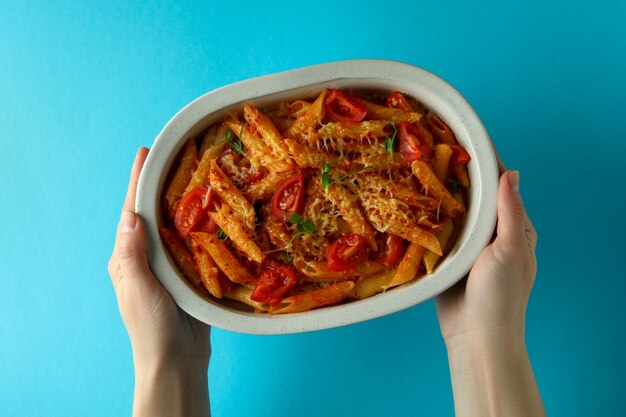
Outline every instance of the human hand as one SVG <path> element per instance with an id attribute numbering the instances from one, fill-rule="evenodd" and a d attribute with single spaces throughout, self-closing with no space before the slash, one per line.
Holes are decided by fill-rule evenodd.
<path id="1" fill-rule="evenodd" d="M 135 200 L 138 178 L 148 153 L 148 148 L 139 148 L 132 170 L 126 198 L 117 232 L 115 245 L 108 267 L 117 298 L 120 312 L 127 329 L 132 345 L 135 367 L 139 368 L 160 366 L 164 363 L 172 364 L 188 369 L 201 369 L 206 374 L 210 353 L 210 327 L 198 321 L 180 310 L 152 273 L 149 267 L 146 254 L 146 240 L 141 219 L 134 212 Z"/>
<path id="2" fill-rule="evenodd" d="M 525 211 L 519 190 L 519 172 L 507 171 L 501 176 L 498 197 L 498 221 L 495 240 L 483 250 L 467 277 L 436 299 L 437 313 L 441 330 L 448 352 L 456 415 L 460 417 L 489 416 L 530 416 L 545 417 L 545 410 L 526 349 L 524 337 L 526 308 L 536 273 L 536 262 L 535 253 L 537 236 L 533 226 Z"/>
<path id="3" fill-rule="evenodd" d="M 537 235 L 533 226 L 526 213 L 519 190 L 519 171 L 507 171 L 501 176 L 498 197 L 498 222 L 495 240 L 484 249 L 466 278 L 437 298 L 436 303 L 437 313 L 442 334 L 447 345 L 474 343 L 491 336 L 504 337 L 515 343 L 519 342 L 523 344 L 524 338 L 526 308 L 536 272 L 536 259 L 535 254 Z"/>

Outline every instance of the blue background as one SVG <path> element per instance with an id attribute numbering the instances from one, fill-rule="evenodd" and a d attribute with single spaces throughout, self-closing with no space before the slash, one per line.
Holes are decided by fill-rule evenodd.
<path id="1" fill-rule="evenodd" d="M 311 64 L 351 58 L 384 58 L 409 62 L 435 72 L 455 85 L 477 109 L 507 165 L 520 170 L 523 196 L 540 236 L 538 276 L 528 311 L 527 344 L 548 413 L 553 416 L 625 415 L 626 341 L 624 243 L 626 205 L 624 173 L 626 118 L 626 3 L 617 1 L 494 2 L 362 2 L 322 2 L 155 2 L 149 5 L 138 2 L 2 2 L 0 15 L 0 416 L 106 416 L 131 414 L 133 380 L 131 350 L 106 269 L 132 160 L 139 145 L 147 146 L 174 113 L 197 96 L 231 82 Z M 394 315 L 340 329 L 281 337 L 246 336 L 214 329 L 210 384 L 214 416 L 453 415 L 453 406 L 446 354 L 431 301 Z"/>

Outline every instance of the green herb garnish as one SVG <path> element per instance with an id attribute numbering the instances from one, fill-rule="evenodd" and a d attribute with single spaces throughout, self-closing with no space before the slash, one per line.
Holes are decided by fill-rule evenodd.
<path id="1" fill-rule="evenodd" d="M 330 172 L 332 167 L 328 164 L 323 164 L 322 168 L 321 183 L 325 191 L 326 191 L 331 184 L 337 182 L 341 181 L 351 176 L 359 173 L 367 169 L 372 169 L 377 167 L 374 165 L 368 165 L 354 171 L 348 173 L 335 179 L 332 178 Z"/>
<path id="2" fill-rule="evenodd" d="M 451 188 L 452 188 L 453 192 L 457 193 L 461 190 L 461 186 L 459 182 L 455 180 L 449 180 Z"/>
<path id="3" fill-rule="evenodd" d="M 240 134 L 238 139 L 236 140 L 233 139 L 233 133 L 230 129 L 226 131 L 225 136 L 226 141 L 230 144 L 231 148 L 237 153 L 242 154 L 240 155 L 245 156 L 245 149 L 240 139 L 243 132 L 244 124 L 241 129 Z"/>
<path id="4" fill-rule="evenodd" d="M 310 219 L 308 219 L 303 222 L 302 222 L 297 225 L 297 229 L 299 233 L 310 233 L 308 234 L 315 232 L 316 228 L 316 224 Z"/>
<path id="5" fill-rule="evenodd" d="M 385 148 L 387 152 L 391 155 L 393 154 L 396 148 L 397 144 L 397 130 L 395 126 L 395 123 L 392 122 L 393 131 L 393 135 L 390 137 L 386 138 L 385 143 Z"/>
<path id="6" fill-rule="evenodd" d="M 333 181 L 330 173 L 331 171 L 331 167 L 329 164 L 325 163 L 322 167 L 321 182 L 323 187 L 326 191 Z"/>
<path id="7" fill-rule="evenodd" d="M 293 223 L 291 224 L 296 224 L 296 225 L 304 221 L 304 219 L 302 216 L 295 212 L 292 212 L 289 218 L 289 222 Z"/>
<path id="8" fill-rule="evenodd" d="M 305 234 L 310 234 L 314 233 L 316 229 L 316 225 L 313 220 L 304 218 L 300 215 L 298 213 L 292 212 L 289 218 L 289 222 L 296 225 L 298 232 L 293 235 L 285 248 L 288 260 L 290 257 L 289 252 L 296 237 Z"/>
<path id="9" fill-rule="evenodd" d="M 217 234 L 218 238 L 222 240 L 226 240 L 228 237 L 222 229 L 218 229 Z"/>

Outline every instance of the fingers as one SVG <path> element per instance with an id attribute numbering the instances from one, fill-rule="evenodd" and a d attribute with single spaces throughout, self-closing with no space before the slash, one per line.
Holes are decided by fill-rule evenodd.
<path id="1" fill-rule="evenodd" d="M 524 222 L 525 211 L 519 190 L 519 180 L 520 182 L 519 172 L 515 171 L 508 171 L 501 176 L 498 194 L 497 212 L 498 216 L 497 237 L 508 242 L 514 243 L 520 240 L 523 235 L 525 220 Z"/>
<path id="2" fill-rule="evenodd" d="M 137 152 L 135 160 L 132 169 L 126 197 L 123 208 L 124 211 L 134 211 L 136 194 L 138 181 L 140 173 L 145 161 L 149 151 L 150 150 L 142 146 Z"/>
<path id="3" fill-rule="evenodd" d="M 527 216 L 519 190 L 520 175 L 518 171 L 507 171 L 501 176 L 498 197 L 498 216 L 497 239 L 509 248 L 516 248 L 523 244 L 528 244 L 533 250 L 536 243 L 536 237 L 534 234 L 534 229 Z M 529 236 L 529 228 L 532 233 Z"/>
<path id="4" fill-rule="evenodd" d="M 147 262 L 145 252 L 145 238 L 143 235 L 143 230 L 134 210 L 138 179 L 149 150 L 143 147 L 138 150 L 131 172 L 126 198 L 124 204 L 121 218 L 118 227 L 114 250 L 109 263 L 109 273 L 116 290 L 120 281 L 124 275 L 122 269 L 122 257 L 126 265 L 126 269 L 129 269 L 129 259 L 142 259 L 147 269 Z"/>
<path id="5" fill-rule="evenodd" d="M 151 279 L 152 274 L 147 260 L 146 249 L 146 241 L 141 220 L 136 214 L 131 211 L 123 211 L 118 229 L 117 241 L 115 249 L 115 254 L 119 263 L 121 275 L 126 280 L 132 280 Z"/>

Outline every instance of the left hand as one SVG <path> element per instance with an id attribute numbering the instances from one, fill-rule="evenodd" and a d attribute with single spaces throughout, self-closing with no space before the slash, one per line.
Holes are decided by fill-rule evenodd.
<path id="1" fill-rule="evenodd" d="M 186 367 L 203 367 L 206 371 L 210 355 L 210 327 L 181 311 L 155 277 L 149 267 L 146 252 L 146 240 L 141 219 L 134 212 L 135 200 L 138 178 L 148 153 L 148 148 L 139 148 L 132 170 L 126 198 L 117 232 L 116 241 L 108 267 L 109 273 L 114 286 L 120 312 L 130 337 L 136 367 L 144 365 L 150 366 L 163 363 L 176 364 Z"/>

